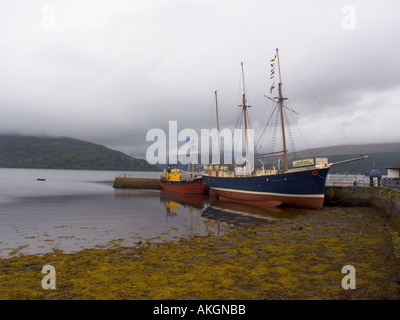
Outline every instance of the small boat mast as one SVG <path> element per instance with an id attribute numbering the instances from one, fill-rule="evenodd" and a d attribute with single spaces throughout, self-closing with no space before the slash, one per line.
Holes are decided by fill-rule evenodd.
<path id="1" fill-rule="evenodd" d="M 215 96 L 216 112 L 217 131 L 218 133 L 218 141 L 219 163 L 220 168 L 221 166 L 221 157 L 220 140 L 220 136 L 219 119 L 218 104 L 217 91 L 216 89 L 215 94 Z"/>
<path id="2" fill-rule="evenodd" d="M 244 122 L 245 128 L 245 132 L 246 152 L 246 156 L 248 163 L 250 163 L 250 159 L 248 141 L 248 135 L 247 128 L 248 130 L 247 121 L 247 108 L 251 106 L 247 106 L 246 96 L 245 83 L 244 71 L 243 62 L 241 63 L 242 73 L 243 89 L 242 104 L 243 105 L 239 106 L 243 108 Z"/>

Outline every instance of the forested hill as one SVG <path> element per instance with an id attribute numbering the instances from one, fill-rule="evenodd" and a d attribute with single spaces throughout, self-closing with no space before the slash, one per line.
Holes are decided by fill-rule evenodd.
<path id="1" fill-rule="evenodd" d="M 0 136 L 0 167 L 7 168 L 36 168 L 59 169 L 76 169 L 99 170 L 143 171 L 155 171 L 160 169 L 155 166 L 151 165 L 146 161 L 142 159 L 135 159 L 121 152 L 110 149 L 104 146 L 80 140 L 69 138 L 58 138 L 6 135 Z"/>

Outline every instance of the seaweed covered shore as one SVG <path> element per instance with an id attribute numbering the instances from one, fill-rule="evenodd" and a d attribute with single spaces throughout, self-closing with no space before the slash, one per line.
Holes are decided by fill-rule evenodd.
<path id="1" fill-rule="evenodd" d="M 167 299 L 297 299 L 400 299 L 400 261 L 393 236 L 399 229 L 380 212 L 370 207 L 342 208 L 327 208 L 291 219 L 283 219 L 255 227 L 235 227 L 223 235 L 192 236 L 173 241 L 132 243 L 132 247 L 122 247 L 114 244 L 106 248 L 86 249 L 72 253 L 57 251 L 41 255 L 17 255 L 0 260 L 0 299 Z M 45 275 L 41 272 L 43 265 L 52 265 L 56 271 L 56 290 L 43 290 L 41 283 Z M 342 286 L 342 268 L 346 265 L 354 266 L 356 273 L 356 289 L 345 290 Z"/>

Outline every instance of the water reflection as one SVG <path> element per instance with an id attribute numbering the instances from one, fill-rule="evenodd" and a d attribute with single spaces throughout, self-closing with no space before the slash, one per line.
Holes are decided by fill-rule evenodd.
<path id="1" fill-rule="evenodd" d="M 225 201 L 213 200 L 207 208 L 202 212 L 202 217 L 234 225 L 245 226 L 254 226 L 266 223 L 269 223 L 277 219 L 276 215 L 278 215 L 283 211 L 279 208 L 273 207 L 259 207 L 246 204 Z"/>
<path id="2" fill-rule="evenodd" d="M 223 224 L 241 226 L 255 226 L 267 223 L 271 223 L 278 219 L 287 218 L 294 218 L 297 216 L 307 214 L 309 210 L 281 207 L 266 207 L 234 202 L 217 200 L 202 194 L 190 194 L 162 191 L 160 194 L 160 200 L 166 213 L 167 217 L 187 216 L 190 212 L 190 218 L 185 219 L 191 221 L 190 225 L 193 226 L 193 221 L 201 218 L 203 225 L 209 225 Z M 193 214 L 199 214 L 194 219 Z"/>
<path id="3" fill-rule="evenodd" d="M 215 200 L 211 200 L 209 206 L 203 211 L 202 216 L 206 218 L 228 223 L 232 225 L 245 226 L 256 226 L 262 224 L 271 223 L 279 219 L 286 218 L 293 218 L 297 216 L 307 214 L 308 210 L 282 207 L 275 207 L 259 206 L 248 204 L 234 202 Z"/>
<path id="4" fill-rule="evenodd" d="M 190 194 L 182 193 L 167 191 L 161 191 L 160 194 L 160 200 L 164 202 L 164 204 L 169 202 L 173 202 L 184 205 L 191 206 L 195 208 L 204 209 L 205 199 L 206 196 L 203 194 Z"/>
<path id="5" fill-rule="evenodd" d="M 184 235 L 195 235 L 212 233 L 219 234 L 227 228 L 221 228 L 213 221 L 207 219 L 203 219 L 201 214 L 208 203 L 208 197 L 203 194 L 189 194 L 166 191 L 160 191 L 160 201 L 166 214 L 166 223 L 173 223 Z"/>

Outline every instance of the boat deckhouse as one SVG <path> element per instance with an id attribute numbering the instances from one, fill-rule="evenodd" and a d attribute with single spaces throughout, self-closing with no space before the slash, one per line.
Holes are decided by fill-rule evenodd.
<path id="1" fill-rule="evenodd" d="M 398 164 L 397 164 L 387 168 L 388 170 L 388 178 L 400 178 L 400 163 Z"/>

